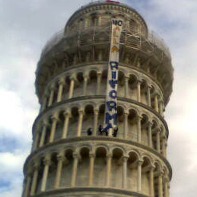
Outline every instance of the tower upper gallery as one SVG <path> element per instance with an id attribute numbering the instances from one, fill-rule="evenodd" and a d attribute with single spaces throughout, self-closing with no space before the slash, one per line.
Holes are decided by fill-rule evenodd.
<path id="1" fill-rule="evenodd" d="M 121 36 L 120 64 L 127 64 L 131 67 L 135 66 L 153 79 L 157 83 L 161 90 L 164 98 L 164 104 L 167 105 L 172 90 L 173 74 L 173 70 L 171 62 L 171 56 L 168 48 L 163 41 L 163 40 L 149 31 L 145 21 L 139 13 L 134 9 L 124 4 L 104 1 L 97 1 L 83 6 L 72 15 L 65 26 L 65 28 L 53 36 L 47 43 L 43 49 L 36 73 L 36 90 L 40 103 L 42 103 L 43 91 L 47 81 L 56 76 L 60 72 L 77 63 L 78 65 L 89 62 L 99 62 L 108 61 L 111 31 L 111 19 L 115 17 L 121 17 L 124 22 L 123 32 Z M 57 63 L 66 60 L 63 65 Z"/>

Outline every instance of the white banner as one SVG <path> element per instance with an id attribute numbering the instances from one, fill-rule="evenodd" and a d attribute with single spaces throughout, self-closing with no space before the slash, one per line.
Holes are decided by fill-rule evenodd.
<path id="1" fill-rule="evenodd" d="M 114 129 L 117 129 L 117 94 L 118 80 L 118 76 L 119 56 L 119 49 L 121 32 L 122 32 L 123 21 L 120 19 L 114 18 L 116 19 L 112 19 L 112 32 L 111 39 L 110 52 L 108 70 L 107 88 L 106 95 L 106 100 L 105 115 L 105 119 L 103 131 L 107 133 L 106 134 L 111 136 Z"/>

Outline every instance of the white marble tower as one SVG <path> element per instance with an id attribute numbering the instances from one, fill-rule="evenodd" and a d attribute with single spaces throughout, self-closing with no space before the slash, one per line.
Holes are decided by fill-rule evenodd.
<path id="1" fill-rule="evenodd" d="M 55 35 L 46 45 L 42 52 L 36 71 L 36 91 L 41 107 L 39 114 L 33 125 L 33 141 L 32 150 L 24 165 L 24 184 L 23 197 L 102 197 L 169 197 L 169 185 L 172 174 L 171 166 L 166 158 L 167 141 L 169 133 L 167 124 L 164 118 L 164 112 L 172 91 L 173 71 L 169 50 L 161 40 L 150 33 L 144 20 L 136 10 L 118 2 L 100 1 L 83 6 L 72 15 L 63 30 Z M 116 137 L 100 135 L 97 128 L 104 122 L 108 68 L 111 34 L 111 19 L 118 17 L 123 20 L 123 29 L 120 40 L 117 107 L 118 119 L 118 132 Z M 87 128 L 92 128 L 92 135 L 87 134 Z"/>

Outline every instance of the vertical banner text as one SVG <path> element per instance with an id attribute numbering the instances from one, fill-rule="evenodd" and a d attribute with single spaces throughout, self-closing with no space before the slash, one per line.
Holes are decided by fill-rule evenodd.
<path id="1" fill-rule="evenodd" d="M 120 38 L 122 30 L 123 21 L 120 19 L 114 18 L 116 19 L 112 19 L 112 31 L 111 38 L 110 53 L 109 57 L 108 74 L 107 84 L 106 97 L 105 116 L 104 129 L 106 133 L 107 131 L 109 135 L 112 135 L 112 132 L 113 128 L 117 127 L 117 97 L 118 77 L 119 57 Z"/>

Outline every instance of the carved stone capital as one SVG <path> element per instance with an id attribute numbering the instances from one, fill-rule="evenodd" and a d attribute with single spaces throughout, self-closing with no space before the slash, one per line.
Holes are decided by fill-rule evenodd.
<path id="1" fill-rule="evenodd" d="M 128 158 L 130 157 L 128 156 L 122 156 L 122 158 L 121 158 L 123 162 L 127 162 Z"/>
<path id="2" fill-rule="evenodd" d="M 84 108 L 79 108 L 78 111 L 79 114 L 84 114 Z"/>
<path id="3" fill-rule="evenodd" d="M 51 117 L 52 120 L 54 120 L 58 121 L 59 119 L 59 114 L 58 113 L 54 113 Z"/>
<path id="4" fill-rule="evenodd" d="M 60 161 L 64 161 L 66 159 L 64 153 L 65 152 L 60 152 L 57 156 L 57 160 Z"/>
<path id="5" fill-rule="evenodd" d="M 50 90 L 51 91 L 55 90 L 55 83 L 52 83 L 49 88 Z"/>
<path id="6" fill-rule="evenodd" d="M 44 165 L 50 165 L 51 163 L 51 155 L 46 155 L 44 159 L 43 158 Z"/>
<path id="7" fill-rule="evenodd" d="M 64 85 L 65 84 L 65 80 L 64 77 L 62 77 L 58 79 L 58 84 L 61 85 L 61 84 Z"/>
<path id="8" fill-rule="evenodd" d="M 89 157 L 91 158 L 95 158 L 96 154 L 93 152 L 89 152 Z"/>
<path id="9" fill-rule="evenodd" d="M 63 112 L 64 117 L 68 116 L 71 117 L 71 111 L 69 110 L 67 110 Z"/>
<path id="10" fill-rule="evenodd" d="M 34 170 L 38 170 L 40 166 L 40 161 L 39 160 L 35 160 L 33 164 L 33 168 Z"/>
<path id="11" fill-rule="evenodd" d="M 76 74 L 72 74 L 70 77 L 70 80 L 72 80 L 76 81 Z"/>
<path id="12" fill-rule="evenodd" d="M 42 122 L 42 126 L 45 127 L 49 126 L 47 125 L 49 124 L 47 119 L 44 119 Z"/>
<path id="13" fill-rule="evenodd" d="M 113 157 L 113 154 L 111 153 L 107 153 L 106 158 L 109 159 Z"/>
<path id="14" fill-rule="evenodd" d="M 138 166 L 141 166 L 143 164 L 144 160 L 143 159 L 139 159 L 137 162 Z"/>
<path id="15" fill-rule="evenodd" d="M 128 110 L 124 110 L 124 116 L 128 116 L 129 115 L 129 111 Z"/>
<path id="16" fill-rule="evenodd" d="M 73 154 L 73 158 L 76 159 L 81 160 L 81 156 L 78 152 L 74 152 Z"/>
<path id="17" fill-rule="evenodd" d="M 96 107 L 94 109 L 94 114 L 98 114 L 99 113 L 99 109 L 100 108 Z"/>

